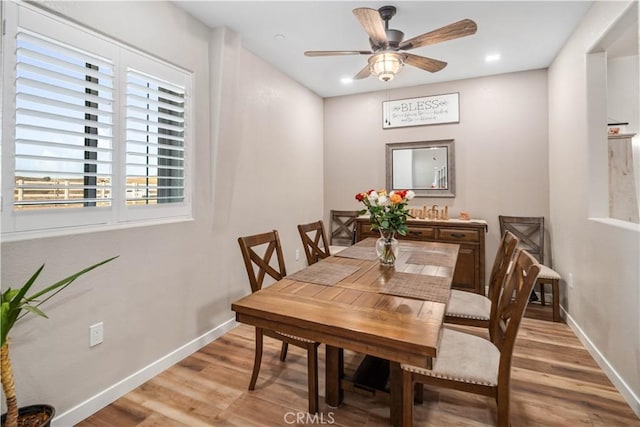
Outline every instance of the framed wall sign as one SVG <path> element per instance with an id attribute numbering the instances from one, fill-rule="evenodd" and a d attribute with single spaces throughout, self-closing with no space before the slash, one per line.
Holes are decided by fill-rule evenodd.
<path id="1" fill-rule="evenodd" d="M 388 101 L 383 102 L 383 129 L 412 126 L 452 123 L 459 123 L 459 93 L 447 94 Z"/>

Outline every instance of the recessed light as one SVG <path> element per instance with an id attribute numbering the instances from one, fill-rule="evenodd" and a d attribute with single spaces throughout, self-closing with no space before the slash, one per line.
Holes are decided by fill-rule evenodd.
<path id="1" fill-rule="evenodd" d="M 275 34 L 274 37 L 275 40 L 279 40 L 280 41 L 285 39 L 286 37 L 285 35 L 281 34 Z"/>
<path id="2" fill-rule="evenodd" d="M 340 79 L 343 84 L 351 84 L 353 82 L 353 78 L 349 77 L 344 77 Z"/>
<path id="3" fill-rule="evenodd" d="M 501 55 L 498 53 L 494 54 L 491 54 L 486 56 L 485 59 L 486 62 L 492 62 L 497 61 L 501 59 Z"/>

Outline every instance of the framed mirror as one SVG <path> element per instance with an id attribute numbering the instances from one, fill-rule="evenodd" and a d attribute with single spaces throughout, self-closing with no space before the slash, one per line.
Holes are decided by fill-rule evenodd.
<path id="1" fill-rule="evenodd" d="M 389 191 L 406 189 L 414 191 L 417 197 L 455 197 L 455 168 L 454 139 L 432 141 L 395 143 L 386 143 L 386 187 Z"/>

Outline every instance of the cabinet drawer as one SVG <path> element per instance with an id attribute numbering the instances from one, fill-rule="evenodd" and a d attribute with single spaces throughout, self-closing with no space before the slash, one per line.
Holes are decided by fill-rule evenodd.
<path id="1" fill-rule="evenodd" d="M 435 236 L 435 232 L 433 228 L 423 227 L 413 227 L 409 226 L 406 234 L 406 238 L 425 239 L 433 239 Z"/>
<path id="2" fill-rule="evenodd" d="M 481 239 L 477 230 L 450 229 L 444 228 L 440 228 L 438 239 L 448 240 L 455 241 L 462 241 L 477 242 Z"/>

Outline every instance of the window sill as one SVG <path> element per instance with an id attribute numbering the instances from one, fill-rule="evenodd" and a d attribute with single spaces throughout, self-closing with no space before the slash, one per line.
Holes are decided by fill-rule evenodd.
<path id="1" fill-rule="evenodd" d="M 125 222 L 116 224 L 106 224 L 76 227 L 68 227 L 52 229 L 20 232 L 2 233 L 2 243 L 9 242 L 14 242 L 31 240 L 56 237 L 112 231 L 141 227 L 163 225 L 184 222 L 190 222 L 194 220 L 192 216 L 179 216 L 175 217 L 150 220 L 146 220 Z"/>
<path id="2" fill-rule="evenodd" d="M 600 218 L 592 217 L 588 220 L 610 226 L 640 233 L 640 224 L 620 220 L 611 218 Z"/>

